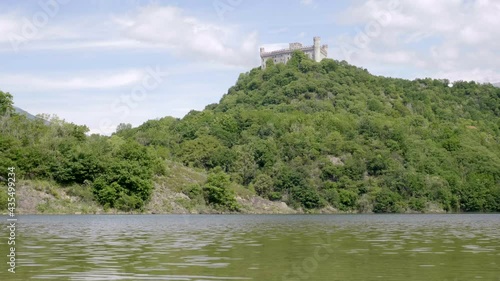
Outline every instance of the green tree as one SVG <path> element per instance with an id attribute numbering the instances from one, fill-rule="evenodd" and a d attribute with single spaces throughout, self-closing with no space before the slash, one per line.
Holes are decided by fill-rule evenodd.
<path id="1" fill-rule="evenodd" d="M 273 190 L 273 179 L 268 175 L 263 173 L 258 175 L 253 183 L 253 186 L 257 194 L 265 198 L 269 196 Z"/>
<path id="2" fill-rule="evenodd" d="M 118 208 L 126 211 L 141 208 L 149 200 L 154 187 L 152 178 L 155 173 L 156 165 L 160 165 L 151 151 L 147 148 L 133 141 L 127 141 L 119 146 L 107 163 L 105 172 L 95 180 L 93 185 L 94 193 L 98 201 L 105 206 Z"/>
<path id="3" fill-rule="evenodd" d="M 378 193 L 375 197 L 375 202 L 373 210 L 376 213 L 393 213 L 402 211 L 399 204 L 398 204 L 401 199 L 400 195 L 394 192 L 387 190 L 382 190 L 382 191 Z"/>
<path id="4" fill-rule="evenodd" d="M 203 190 L 205 195 L 205 199 L 208 203 L 221 210 L 234 211 L 239 211 L 239 206 L 236 200 L 234 192 L 230 187 L 230 177 L 222 171 L 219 170 L 214 172 L 209 175 L 207 181 L 203 187 Z"/>
<path id="5" fill-rule="evenodd" d="M 0 91 L 0 115 L 11 114 L 13 111 L 14 113 L 13 102 L 13 98 L 11 94 L 7 92 L 4 92 Z"/>

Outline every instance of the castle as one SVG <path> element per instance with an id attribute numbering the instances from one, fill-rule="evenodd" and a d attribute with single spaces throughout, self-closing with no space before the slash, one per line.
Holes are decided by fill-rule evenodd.
<path id="1" fill-rule="evenodd" d="M 328 45 L 324 45 L 320 46 L 320 37 L 313 37 L 314 43 L 312 46 L 304 46 L 300 43 L 289 43 L 289 48 L 270 52 L 265 52 L 265 48 L 260 48 L 261 66 L 262 69 L 265 69 L 267 60 L 272 59 L 276 63 L 287 63 L 290 58 L 295 50 L 300 50 L 306 54 L 310 58 L 317 62 L 318 62 L 327 57 Z"/>

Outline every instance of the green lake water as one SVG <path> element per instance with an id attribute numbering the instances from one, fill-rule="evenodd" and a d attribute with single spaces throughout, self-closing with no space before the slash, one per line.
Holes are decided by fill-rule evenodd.
<path id="1" fill-rule="evenodd" d="M 224 280 L 306 280 L 310 281 L 323 280 L 355 281 L 378 280 L 449 280 L 500 280 L 500 214 L 495 214 L 452 215 L 108 215 L 18 216 L 16 233 L 16 274 L 8 273 L 7 217 L 0 215 L 0 259 L 1 265 L 0 280 L 177 280 L 181 281 Z"/>

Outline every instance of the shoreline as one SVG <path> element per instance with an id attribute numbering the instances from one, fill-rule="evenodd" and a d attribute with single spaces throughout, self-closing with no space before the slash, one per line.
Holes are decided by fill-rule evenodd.
<path id="1" fill-rule="evenodd" d="M 106 209 L 93 200 L 88 186 L 77 186 L 81 193 L 76 194 L 71 187 L 61 187 L 48 182 L 24 180 L 17 185 L 16 215 L 198 215 L 226 215 L 230 214 L 249 215 L 265 215 L 296 214 L 313 215 L 378 214 L 455 214 L 450 212 L 446 212 L 438 206 L 429 203 L 423 212 L 408 210 L 404 212 L 390 213 L 380 213 L 353 211 L 344 211 L 328 206 L 321 209 L 306 210 L 293 208 L 281 201 L 270 201 L 254 194 L 238 195 L 236 199 L 240 207 L 240 212 L 230 212 L 218 210 L 212 206 L 192 200 L 184 194 L 162 184 L 156 184 L 151 200 L 139 211 L 122 211 L 115 209 Z"/>

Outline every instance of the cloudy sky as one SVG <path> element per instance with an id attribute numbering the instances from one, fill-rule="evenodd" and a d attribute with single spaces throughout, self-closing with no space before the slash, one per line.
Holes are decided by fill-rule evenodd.
<path id="1" fill-rule="evenodd" d="M 412 79 L 419 77 L 446 78 L 452 80 L 472 80 L 495 83 L 500 81 L 500 1 L 486 0 L 385 0 L 322 1 L 318 0 L 273 1 L 261 0 L 160 1 L 114 0 L 101 1 L 53 0 L 20 1 L 9 0 L 0 2 L 0 90 L 13 93 L 15 105 L 34 114 L 45 113 L 54 114 L 70 122 L 89 125 L 91 132 L 109 134 L 121 123 L 130 123 L 136 126 L 147 120 L 167 116 L 182 117 L 192 109 L 201 110 L 208 104 L 217 102 L 237 78 L 239 74 L 259 65 L 259 46 L 270 50 L 287 46 L 288 42 L 300 42 L 311 46 L 313 36 L 320 36 L 323 44 L 329 44 L 329 57 L 366 68 L 373 74 Z"/>

